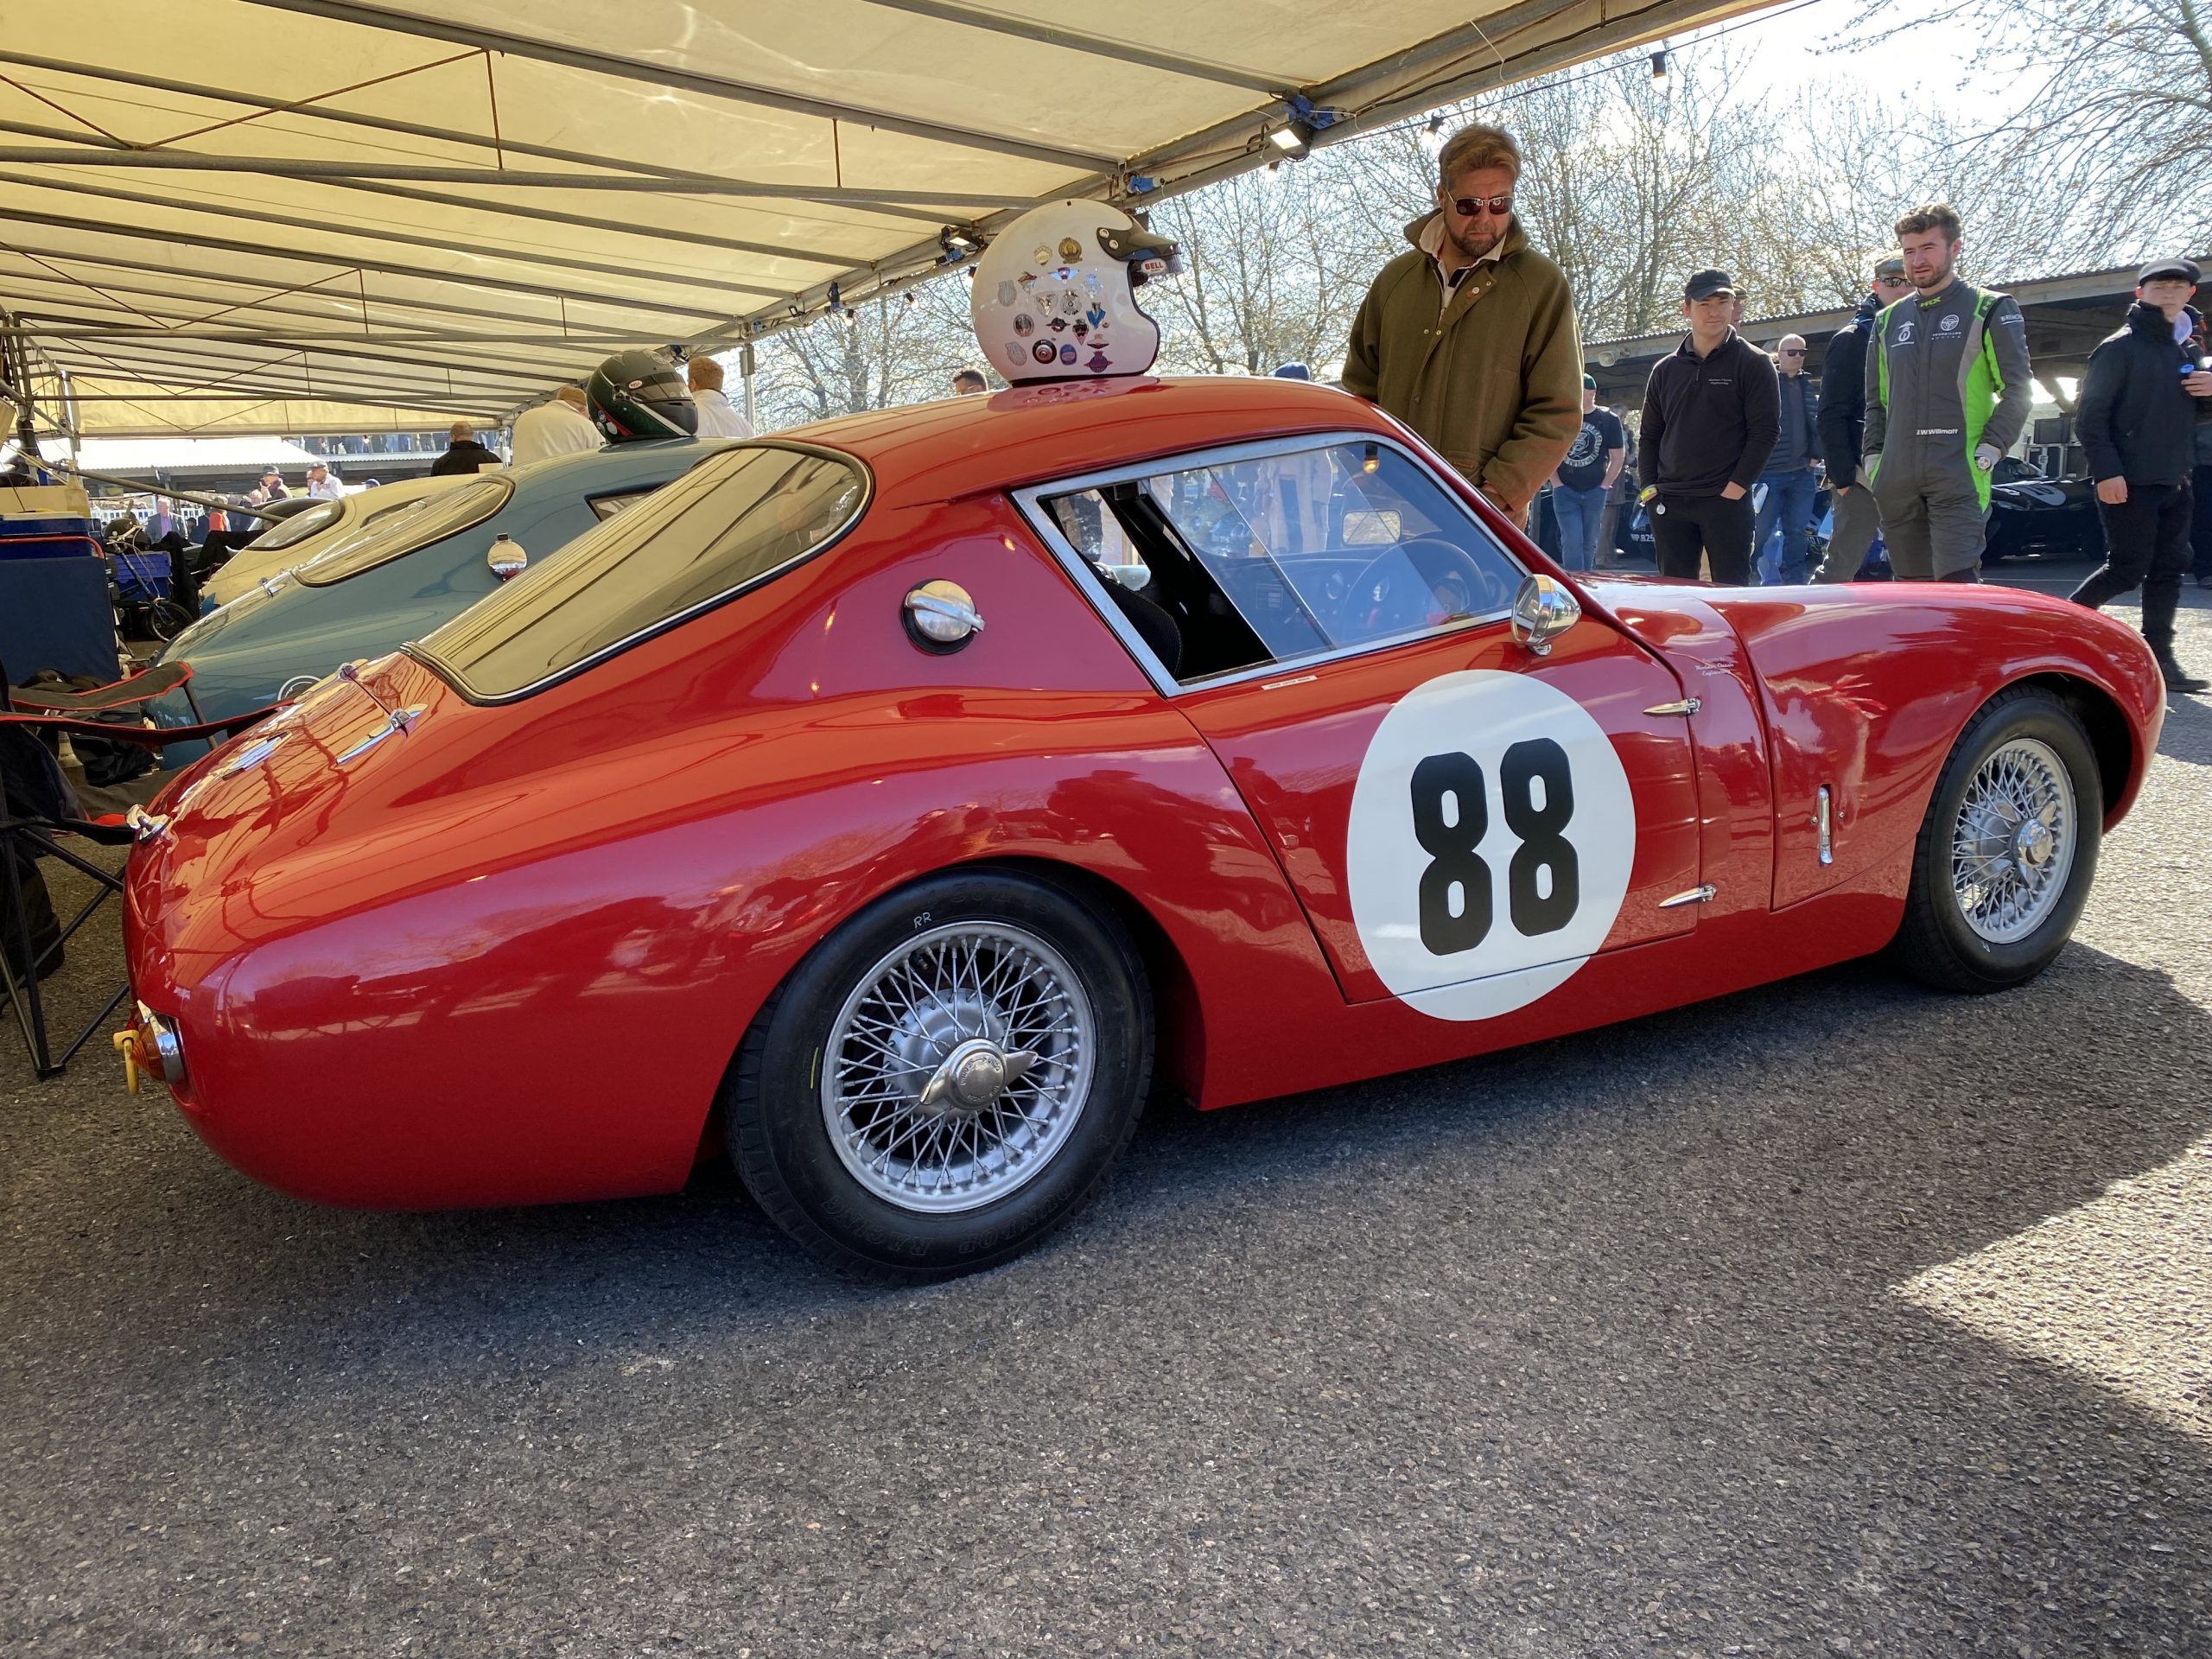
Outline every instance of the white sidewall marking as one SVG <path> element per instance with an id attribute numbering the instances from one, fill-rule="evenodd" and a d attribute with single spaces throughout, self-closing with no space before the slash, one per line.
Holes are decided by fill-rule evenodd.
<path id="1" fill-rule="evenodd" d="M 1389 710 L 1367 747 L 1355 786 L 1345 850 L 1348 895 L 1357 932 L 1376 972 L 1390 993 L 1426 1015 L 1463 1022 L 1492 1018 L 1528 1006 L 1568 980 L 1610 934 L 1625 897 L 1635 855 L 1636 809 L 1625 772 L 1604 729 L 1576 701 L 1541 679 L 1502 671 L 1470 671 L 1438 677 L 1414 689 Z M 1468 754 L 1482 769 L 1489 829 L 1476 850 L 1491 869 L 1494 919 L 1487 936 L 1472 950 L 1440 957 L 1421 941 L 1419 901 L 1421 876 L 1433 858 L 1415 836 L 1410 795 L 1413 770 L 1424 758 L 1456 752 Z M 1580 898 L 1571 919 L 1554 932 L 1527 938 L 1512 924 L 1507 883 L 1510 861 L 1521 843 L 1505 818 L 1500 780 L 1503 758 L 1512 744 L 1548 738 L 1565 750 L 1570 766 L 1575 806 L 1563 833 L 1578 856 Z"/>

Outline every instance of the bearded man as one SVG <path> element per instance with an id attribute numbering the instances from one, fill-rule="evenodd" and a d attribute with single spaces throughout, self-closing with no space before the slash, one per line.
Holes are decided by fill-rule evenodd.
<path id="1" fill-rule="evenodd" d="M 1575 315 L 1566 279 L 1557 266 L 1532 246 L 1512 211 L 1522 159 L 1512 137 L 1500 128 L 1476 124 L 1453 135 L 1439 155 L 1436 210 L 1405 227 L 1411 249 L 1384 265 L 1356 317 L 1341 383 L 1408 424 L 1513 520 L 1522 521 L 1536 493 L 1565 457 L 1581 424 L 1582 362 Z"/>

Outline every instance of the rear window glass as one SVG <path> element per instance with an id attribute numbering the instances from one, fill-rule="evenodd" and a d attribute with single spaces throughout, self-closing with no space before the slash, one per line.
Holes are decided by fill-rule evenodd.
<path id="1" fill-rule="evenodd" d="M 492 474 L 467 485 L 430 494 L 388 513 L 376 516 L 296 568 L 296 579 L 313 587 L 337 583 L 486 521 L 505 504 L 515 486 L 505 474 Z"/>
<path id="2" fill-rule="evenodd" d="M 339 502 L 330 501 L 283 518 L 272 527 L 253 538 L 251 544 L 257 552 L 280 549 L 297 543 L 333 526 L 344 511 Z"/>
<path id="3" fill-rule="evenodd" d="M 858 462 L 833 452 L 778 444 L 753 444 L 720 452 L 645 501 L 597 525 L 568 545 L 557 561 L 534 567 L 410 648 L 474 698 L 514 696 L 731 597 L 826 547 L 855 521 L 866 502 L 869 481 Z"/>

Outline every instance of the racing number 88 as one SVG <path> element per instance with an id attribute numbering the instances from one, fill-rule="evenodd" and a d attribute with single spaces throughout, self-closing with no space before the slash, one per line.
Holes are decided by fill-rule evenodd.
<path id="1" fill-rule="evenodd" d="M 1471 756 L 1457 752 L 1426 757 L 1412 770 L 1411 802 L 1415 837 L 1432 859 L 1419 883 L 1419 919 L 1421 942 L 1433 956 L 1453 955 L 1474 949 L 1488 936 L 1494 921 L 1491 867 L 1478 850 L 1489 829 L 1482 767 Z M 1563 834 L 1574 812 L 1570 762 L 1561 745 L 1548 738 L 1523 741 L 1507 748 L 1499 768 L 1506 823 L 1519 842 L 1508 866 L 1509 910 L 1515 930 L 1527 938 L 1565 928 L 1576 911 L 1580 892 L 1577 850 Z M 1446 822 L 1444 803 L 1447 795 L 1456 804 L 1452 821 Z M 1454 887 L 1462 895 L 1458 914 L 1451 904 Z"/>

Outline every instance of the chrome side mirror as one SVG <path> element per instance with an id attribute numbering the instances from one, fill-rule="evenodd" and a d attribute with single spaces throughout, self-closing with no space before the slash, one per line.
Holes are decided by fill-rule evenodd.
<path id="1" fill-rule="evenodd" d="M 926 651 L 940 654 L 958 649 L 985 626 L 966 590 L 955 582 L 938 579 L 914 588 L 906 596 L 902 606 L 907 632 L 915 643 Z"/>
<path id="2" fill-rule="evenodd" d="M 1582 615 L 1578 600 L 1566 585 L 1548 575 L 1532 574 L 1524 578 L 1516 593 L 1510 613 L 1510 627 L 1514 639 L 1536 657 L 1548 655 L 1552 640 L 1573 627 Z"/>
<path id="3" fill-rule="evenodd" d="M 497 579 L 503 583 L 522 572 L 527 567 L 528 556 L 524 548 L 505 533 L 499 533 L 486 553 L 487 564 Z"/>

